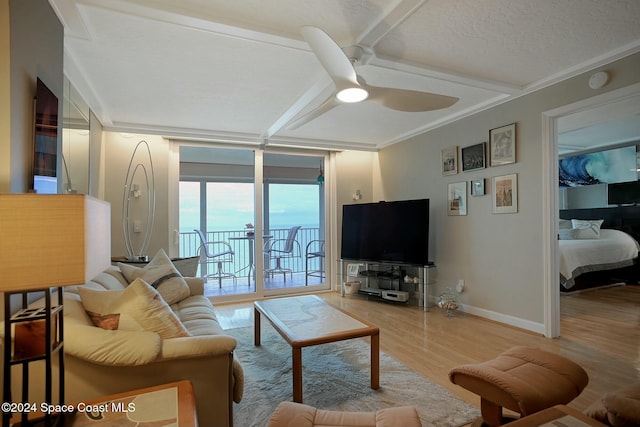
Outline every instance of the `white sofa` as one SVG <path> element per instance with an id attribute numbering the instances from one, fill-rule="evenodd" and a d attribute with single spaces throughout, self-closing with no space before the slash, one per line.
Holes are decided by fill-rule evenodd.
<path id="1" fill-rule="evenodd" d="M 95 326 L 84 307 L 79 292 L 80 286 L 66 287 L 64 291 L 64 327 L 65 403 L 72 403 L 151 386 L 182 380 L 190 380 L 194 389 L 199 426 L 231 426 L 233 417 L 233 402 L 240 402 L 243 393 L 244 379 L 241 366 L 232 356 L 237 343 L 233 337 L 226 335 L 218 324 L 212 304 L 204 295 L 204 284 L 201 278 L 185 278 L 191 294 L 170 307 L 191 336 L 164 339 L 154 332 L 139 330 L 106 330 Z M 81 287 L 99 290 L 124 290 L 129 284 L 118 267 L 111 267 Z M 41 374 L 35 370 L 31 374 L 31 387 L 42 390 Z M 19 383 L 21 376 L 17 370 L 13 376 L 14 390 L 20 390 Z"/>

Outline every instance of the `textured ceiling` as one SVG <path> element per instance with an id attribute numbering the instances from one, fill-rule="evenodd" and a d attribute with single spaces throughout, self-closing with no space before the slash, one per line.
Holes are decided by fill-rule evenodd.
<path id="1" fill-rule="evenodd" d="M 130 0 L 49 0 L 65 26 L 65 72 L 108 130 L 207 139 L 334 148 L 377 149 L 625 56 L 640 51 L 640 0 L 393 0 Z M 287 128 L 287 123 L 323 102 L 334 91 L 333 83 L 302 37 L 299 29 L 306 24 L 324 29 L 344 49 L 358 44 L 371 54 L 356 67 L 369 84 L 437 93 L 461 98 L 453 107 L 430 112 L 409 113 L 395 111 L 370 102 L 340 106 L 294 130 Z"/>

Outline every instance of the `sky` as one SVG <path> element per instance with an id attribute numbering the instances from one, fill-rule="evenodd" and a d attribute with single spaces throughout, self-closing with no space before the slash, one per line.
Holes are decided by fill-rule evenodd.
<path id="1" fill-rule="evenodd" d="M 248 222 L 254 224 L 254 183 L 208 182 L 207 187 L 207 202 L 208 206 L 207 231 L 236 230 L 243 230 Z M 311 226 L 317 227 L 319 223 L 319 186 L 306 184 L 273 184 L 269 184 L 270 218 L 271 228 L 288 228 L 294 225 Z M 199 220 L 200 216 L 200 182 L 180 182 L 180 232 L 189 232 L 196 228 L 200 228 Z"/>

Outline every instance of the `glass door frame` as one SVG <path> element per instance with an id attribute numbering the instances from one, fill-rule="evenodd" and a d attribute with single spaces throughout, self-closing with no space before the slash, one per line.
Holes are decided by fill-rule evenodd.
<path id="1" fill-rule="evenodd" d="M 263 235 L 263 229 L 265 209 L 264 198 L 264 152 L 288 155 L 297 155 L 323 157 L 325 179 L 323 197 L 319 205 L 324 208 L 324 217 L 325 261 L 325 283 L 287 289 L 264 290 L 264 261 L 262 245 L 255 245 L 255 292 L 212 297 L 213 302 L 234 302 L 249 301 L 271 296 L 326 291 L 332 289 L 333 263 L 328 261 L 334 259 L 333 254 L 337 247 L 335 239 L 339 234 L 335 231 L 336 223 L 335 202 L 336 198 L 335 175 L 332 167 L 335 163 L 335 153 L 305 149 L 282 149 L 270 147 L 266 149 L 260 146 L 251 144 L 201 143 L 192 141 L 176 140 L 169 140 L 168 178 L 169 176 L 168 192 L 169 242 L 169 256 L 177 256 L 179 252 L 180 233 L 179 228 L 179 193 L 180 171 L 180 146 L 250 150 L 254 152 L 254 206 L 255 232 L 257 236 Z"/>
<path id="2" fill-rule="evenodd" d="M 333 181 L 325 179 L 324 183 L 317 185 L 322 185 L 323 189 L 319 193 L 319 210 L 322 216 L 319 220 L 319 224 L 320 232 L 319 237 L 325 241 L 325 260 L 324 264 L 325 274 L 325 278 L 324 282 L 287 288 L 278 288 L 270 290 L 265 290 L 263 285 L 263 296 L 277 296 L 324 291 L 331 289 L 330 275 L 331 265 L 325 261 L 330 258 L 330 251 L 327 249 L 330 245 L 330 241 L 328 229 L 329 210 L 328 183 Z M 317 157 L 322 158 L 322 167 L 325 177 L 328 173 L 328 164 L 330 160 L 330 154 L 325 152 L 321 153 L 316 151 L 306 150 L 282 150 L 270 149 L 262 153 L 285 155 L 283 156 L 293 156 L 297 155 L 311 157 Z M 262 194 L 269 192 L 265 188 L 272 184 L 310 184 L 310 182 L 306 183 L 299 180 L 288 178 L 273 178 L 268 181 L 263 177 Z M 262 212 L 264 216 L 269 208 L 266 201 L 263 205 Z M 305 257 L 304 248 L 300 248 L 302 258 L 305 263 Z M 264 285 L 264 276 L 261 282 Z M 266 223 L 263 221 L 262 226 Z M 261 259 L 265 258 L 260 255 Z"/>

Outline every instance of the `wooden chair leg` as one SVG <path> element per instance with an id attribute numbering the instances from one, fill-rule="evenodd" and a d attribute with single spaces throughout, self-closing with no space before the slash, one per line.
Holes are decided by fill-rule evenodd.
<path id="1" fill-rule="evenodd" d="M 481 411 L 482 417 L 484 421 L 484 425 L 492 427 L 496 427 L 503 424 L 502 407 L 496 404 L 481 397 Z"/>

